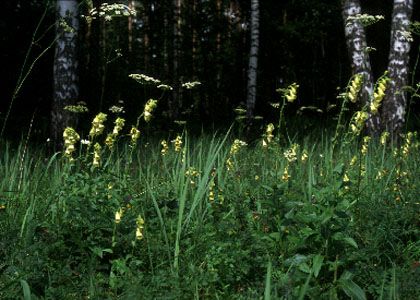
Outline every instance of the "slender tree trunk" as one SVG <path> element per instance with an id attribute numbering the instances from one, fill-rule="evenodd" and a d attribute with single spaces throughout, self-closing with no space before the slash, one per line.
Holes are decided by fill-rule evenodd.
<path id="1" fill-rule="evenodd" d="M 62 134 L 65 127 L 72 125 L 71 122 L 74 121 L 71 115 L 62 108 L 75 103 L 79 96 L 78 75 L 77 42 L 77 36 L 79 25 L 78 18 L 78 5 L 77 0 L 58 0 L 56 5 L 58 24 L 56 30 L 59 37 L 57 41 L 55 52 L 53 72 L 54 79 L 53 96 L 53 101 L 51 113 L 51 137 L 57 146 L 62 145 Z M 64 20 L 68 26 L 64 26 L 61 20 Z"/>
<path id="2" fill-rule="evenodd" d="M 136 18 L 130 15 L 128 18 L 128 49 L 129 53 L 132 53 L 133 45 L 133 23 L 135 19 Z M 130 9 L 134 9 L 136 8 L 134 0 L 128 0 L 128 6 Z"/>
<path id="3" fill-rule="evenodd" d="M 349 20 L 349 18 L 361 13 L 361 6 L 359 0 L 343 0 L 343 17 L 345 28 L 345 34 L 349 53 L 351 60 L 352 70 L 353 74 L 363 74 L 363 79 L 364 77 L 362 88 L 359 96 L 362 100 L 362 104 L 369 106 L 372 98 L 373 90 L 373 84 L 372 73 L 369 54 L 366 50 L 367 48 L 366 36 L 365 31 L 360 21 L 356 20 Z M 367 122 L 368 130 L 372 135 L 379 131 L 380 123 L 379 115 L 372 115 L 370 114 Z"/>
<path id="4" fill-rule="evenodd" d="M 409 66 L 409 56 L 411 41 L 407 35 L 409 30 L 409 25 L 413 9 L 413 0 L 394 0 L 391 35 L 391 43 L 389 56 L 388 73 L 390 80 L 387 89 L 382 108 L 383 129 L 393 134 L 393 140 L 398 139 L 398 134 L 401 133 L 403 125 L 405 121 L 405 115 L 407 102 L 406 93 L 403 88 L 407 85 Z"/>
<path id="5" fill-rule="evenodd" d="M 151 7 L 150 9 L 151 4 L 150 1 L 143 1 L 144 12 L 143 15 L 143 46 L 144 52 L 143 50 L 144 60 L 144 70 L 146 74 L 149 71 L 150 67 L 150 55 L 152 51 L 151 52 L 150 45 L 150 40 L 149 36 L 150 30 L 150 20 L 149 16 L 151 12 Z"/>
<path id="6" fill-rule="evenodd" d="M 170 114 L 173 119 L 177 117 L 180 106 L 181 94 L 180 83 L 179 83 L 182 79 L 180 76 L 179 68 L 180 58 L 181 32 L 181 22 L 182 24 L 181 14 L 182 0 L 173 0 L 174 9 L 173 32 L 173 61 L 172 68 L 173 87 L 172 100 L 170 104 Z"/>
<path id="7" fill-rule="evenodd" d="M 254 110 L 256 101 L 257 83 L 258 54 L 259 46 L 259 0 L 251 0 L 251 43 L 249 59 L 248 74 L 247 97 L 247 117 L 249 122 L 254 115 Z"/>

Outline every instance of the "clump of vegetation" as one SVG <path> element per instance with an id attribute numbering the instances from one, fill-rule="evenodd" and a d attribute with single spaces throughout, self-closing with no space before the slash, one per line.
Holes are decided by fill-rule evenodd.
<path id="1" fill-rule="evenodd" d="M 266 126 L 260 140 L 247 143 L 227 132 L 223 135 L 190 139 L 186 130 L 160 139 L 148 139 L 140 134 L 141 122 L 150 123 L 158 104 L 157 100 L 148 100 L 135 125 L 128 127 L 123 117 L 116 117 L 111 127 L 107 114 L 98 113 L 86 138 L 71 127 L 63 132 L 65 150 L 46 159 L 39 153 L 26 154 L 24 145 L 14 152 L 8 144 L 3 144 L 0 162 L 0 225 L 2 234 L 0 238 L 0 298 L 7 298 L 74 298 L 177 298 L 294 299 L 365 299 L 369 298 L 414 299 L 418 297 L 419 260 L 419 186 L 416 180 L 420 174 L 418 153 L 420 145 L 417 133 L 409 131 L 399 145 L 393 144 L 385 132 L 378 141 L 362 135 L 365 119 L 359 121 L 363 108 L 347 125 L 340 116 L 335 136 L 285 140 L 286 122 L 283 107 L 296 98 L 297 84 L 280 91 L 283 97 L 277 129 L 271 122 Z M 356 99 L 360 77 L 355 76 L 350 82 L 344 97 L 352 102 Z"/>

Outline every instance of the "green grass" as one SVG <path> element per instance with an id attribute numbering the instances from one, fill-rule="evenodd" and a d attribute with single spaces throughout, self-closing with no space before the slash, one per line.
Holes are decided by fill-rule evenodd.
<path id="1" fill-rule="evenodd" d="M 266 147 L 258 140 L 232 153 L 231 149 L 235 136 L 228 134 L 189 139 L 188 134 L 183 135 L 182 151 L 176 152 L 168 139 L 169 150 L 165 157 L 161 155 L 160 140 L 145 140 L 141 137 L 135 150 L 127 146 L 124 138 L 110 151 L 103 148 L 100 168 L 92 168 L 92 155 L 82 148 L 72 163 L 60 153 L 49 157 L 39 150 L 11 146 L 5 142 L 1 143 L 0 170 L 0 299 L 73 299 L 77 298 L 110 299 L 351 299 L 419 299 L 420 226 L 419 141 L 417 137 L 399 147 L 385 146 L 376 141 L 366 143 L 366 152 L 361 152 L 363 141 L 339 142 L 333 147 L 330 134 L 300 138 L 287 142 L 272 142 Z M 136 239 L 136 221 L 139 216 L 144 220 L 141 239 Z M 115 213 L 122 208 L 121 222 L 115 222 Z M 226 164 L 228 158 L 233 163 L 228 171 Z"/>

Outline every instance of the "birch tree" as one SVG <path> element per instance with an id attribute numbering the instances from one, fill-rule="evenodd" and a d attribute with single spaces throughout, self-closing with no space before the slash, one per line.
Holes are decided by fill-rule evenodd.
<path id="1" fill-rule="evenodd" d="M 396 140 L 397 134 L 401 132 L 405 120 L 405 116 L 407 101 L 407 95 L 403 88 L 407 85 L 409 68 L 409 54 L 411 41 L 411 37 L 409 33 L 409 26 L 413 8 L 413 0 L 394 0 L 391 33 L 391 41 L 388 66 L 388 75 L 390 79 L 388 83 L 387 92 L 383 102 L 382 111 L 383 129 L 393 134 Z"/>
<path id="2" fill-rule="evenodd" d="M 51 113 L 51 137 L 56 144 L 61 143 L 63 131 L 65 127 L 70 125 L 71 121 L 71 115 L 63 109 L 66 105 L 74 104 L 79 95 L 78 78 L 78 63 L 76 50 L 77 44 L 77 34 L 79 26 L 78 18 L 78 5 L 77 0 L 57 0 L 56 6 L 57 14 L 57 23 L 56 32 L 58 37 L 56 44 L 53 71 L 54 80 L 53 93 L 53 101 Z"/>
<path id="3" fill-rule="evenodd" d="M 254 115 L 254 110 L 256 101 L 257 83 L 258 56 L 259 44 L 259 0 L 251 0 L 251 44 L 249 58 L 248 74 L 247 95 L 247 114 L 248 122 Z"/>
<path id="4" fill-rule="evenodd" d="M 369 54 L 367 50 L 367 44 L 365 31 L 363 25 L 358 17 L 361 13 L 361 5 L 359 0 L 344 0 L 342 4 L 344 9 L 342 10 L 345 29 L 346 42 L 351 60 L 352 74 L 363 74 L 363 81 L 359 97 L 362 101 L 362 105 L 370 106 L 370 103 L 373 92 L 373 79 Z M 377 115 L 370 115 L 367 124 L 369 132 L 373 133 L 379 130 L 380 120 Z"/>

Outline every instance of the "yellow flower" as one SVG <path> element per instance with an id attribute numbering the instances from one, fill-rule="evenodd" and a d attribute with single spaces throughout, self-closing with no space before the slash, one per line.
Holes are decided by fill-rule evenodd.
<path id="1" fill-rule="evenodd" d="M 161 151 L 161 155 L 164 156 L 166 155 L 169 149 L 167 142 L 164 140 L 162 140 L 161 143 L 162 147 Z"/>
<path id="2" fill-rule="evenodd" d="M 75 146 L 74 145 L 80 140 L 80 136 L 79 135 L 73 128 L 69 127 L 68 127 L 64 130 L 63 134 L 65 150 L 65 156 L 67 156 L 71 161 L 72 159 L 72 154 L 75 150 Z"/>
<path id="3" fill-rule="evenodd" d="M 96 143 L 94 146 L 94 154 L 92 166 L 97 167 L 100 165 L 100 161 L 101 157 L 100 158 L 101 147 L 99 143 Z"/>
<path id="4" fill-rule="evenodd" d="M 362 143 L 361 153 L 364 155 L 366 155 L 368 151 L 368 147 L 371 137 L 367 136 L 366 135 L 363 139 L 363 145 Z"/>
<path id="5" fill-rule="evenodd" d="M 137 240 L 141 240 L 143 237 L 144 221 L 144 219 L 139 215 L 136 220 L 136 226 L 137 224 L 136 231 L 136 238 Z"/>
<path id="6" fill-rule="evenodd" d="M 389 136 L 390 135 L 389 132 L 384 131 L 381 135 L 380 140 L 381 145 L 385 146 Z"/>
<path id="7" fill-rule="evenodd" d="M 151 99 L 149 99 L 146 104 L 144 110 L 143 115 L 144 113 L 144 119 L 147 123 L 148 122 L 150 121 L 152 117 L 152 113 L 155 108 L 156 108 L 157 104 L 157 100 Z"/>
<path id="8" fill-rule="evenodd" d="M 347 96 L 351 102 L 355 103 L 357 101 L 357 97 L 361 88 L 363 76 L 362 74 L 356 74 L 350 84 L 348 90 Z"/>
<path id="9" fill-rule="evenodd" d="M 182 146 L 183 142 L 181 136 L 178 135 L 175 139 L 171 141 L 174 144 L 175 152 L 180 152 L 182 150 Z"/>
<path id="10" fill-rule="evenodd" d="M 119 224 L 123 215 L 124 211 L 121 207 L 119 210 L 115 212 L 115 223 L 118 224 Z"/>
<path id="11" fill-rule="evenodd" d="M 284 157 L 288 160 L 289 163 L 297 160 L 297 151 L 299 147 L 299 145 L 297 144 L 293 144 L 290 149 L 289 149 L 283 153 Z"/>
<path id="12" fill-rule="evenodd" d="M 387 81 L 389 81 L 389 78 L 388 78 L 385 73 L 378 81 L 376 85 L 376 88 L 373 94 L 373 98 L 370 105 L 370 109 L 372 114 L 377 114 L 379 108 L 384 97 L 385 97 L 386 85 Z"/>
<path id="13" fill-rule="evenodd" d="M 301 161 L 304 162 L 308 159 L 308 155 L 306 150 L 305 149 L 302 153 L 301 157 Z"/>
<path id="14" fill-rule="evenodd" d="M 103 124 L 106 120 L 107 119 L 107 115 L 103 113 L 99 113 L 99 114 L 95 116 L 94 120 L 92 122 L 92 126 L 89 134 L 91 137 L 92 138 L 99 135 L 103 132 L 104 128 L 104 126 Z"/>
<path id="15" fill-rule="evenodd" d="M 131 130 L 130 129 L 130 133 L 131 141 L 130 146 L 133 147 L 136 145 L 137 141 L 140 136 L 140 132 L 137 128 L 133 126 Z"/>
<path id="16" fill-rule="evenodd" d="M 270 143 L 274 137 L 273 132 L 275 128 L 273 124 L 271 123 L 267 125 L 266 132 L 267 143 Z"/>
<path id="17" fill-rule="evenodd" d="M 287 165 L 284 169 L 284 171 L 282 176 L 282 180 L 286 182 L 288 181 L 290 177 L 288 171 L 289 166 Z"/>
<path id="18" fill-rule="evenodd" d="M 287 88 L 284 96 L 286 97 L 287 101 L 291 103 L 295 101 L 297 97 L 297 90 L 299 87 L 300 86 L 295 83 L 293 83 Z"/>

